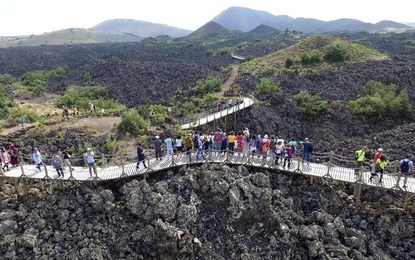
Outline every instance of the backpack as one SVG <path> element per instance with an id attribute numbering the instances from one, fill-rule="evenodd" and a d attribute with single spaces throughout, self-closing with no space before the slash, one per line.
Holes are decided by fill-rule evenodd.
<path id="1" fill-rule="evenodd" d="M 409 172 L 409 159 L 408 161 L 404 160 L 403 160 L 402 165 L 401 163 L 400 168 L 401 172 L 405 173 Z"/>
<path id="2" fill-rule="evenodd" d="M 215 133 L 214 137 L 214 141 L 220 141 L 221 140 L 220 135 L 219 133 Z"/>
<path id="3" fill-rule="evenodd" d="M 53 157 L 52 160 L 54 166 L 57 167 L 61 166 L 61 162 L 60 158 L 56 157 Z"/>

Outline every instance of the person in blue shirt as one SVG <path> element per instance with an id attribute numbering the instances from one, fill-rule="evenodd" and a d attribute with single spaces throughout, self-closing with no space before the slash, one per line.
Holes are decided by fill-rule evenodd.
<path id="1" fill-rule="evenodd" d="M 164 142 L 166 147 L 166 156 L 168 157 L 172 155 L 173 153 L 173 141 L 168 134 L 167 137 Z"/>
<path id="2" fill-rule="evenodd" d="M 308 138 L 306 138 L 305 138 L 303 143 L 302 141 L 303 147 L 303 151 L 302 158 L 303 162 L 306 161 L 308 162 L 306 163 L 310 163 L 310 156 L 313 151 L 313 146 L 311 142 L 310 143 Z"/>
<path id="3" fill-rule="evenodd" d="M 87 152 L 84 155 L 84 157 L 89 168 L 90 177 L 91 175 L 92 177 L 92 172 L 94 169 L 94 162 L 95 162 L 94 158 L 94 154 L 91 148 L 87 148 Z"/>
<path id="4" fill-rule="evenodd" d="M 145 163 L 145 157 L 144 150 L 141 145 L 143 144 L 139 143 L 138 144 L 136 149 L 137 153 L 137 157 L 138 161 L 136 167 L 137 170 L 139 168 L 139 164 L 142 162 L 144 166 L 144 168 L 148 168 L 147 167 Z"/>

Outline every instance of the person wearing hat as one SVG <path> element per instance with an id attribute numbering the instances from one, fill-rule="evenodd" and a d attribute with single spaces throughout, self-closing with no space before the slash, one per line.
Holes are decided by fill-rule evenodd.
<path id="1" fill-rule="evenodd" d="M 155 136 L 154 146 L 155 152 L 156 161 L 157 160 L 161 160 L 162 156 L 162 143 L 159 136 L 157 136 L 159 135 Z"/>
<path id="2" fill-rule="evenodd" d="M 355 157 L 357 162 L 357 166 L 356 171 L 355 173 L 359 173 L 359 170 L 363 167 L 363 163 L 365 158 L 366 150 L 367 152 L 367 147 L 365 146 L 359 150 L 355 151 Z"/>
<path id="3" fill-rule="evenodd" d="M 307 163 L 310 163 L 310 158 L 311 154 L 313 151 L 313 146 L 311 142 L 310 143 L 309 138 L 305 138 L 304 141 L 305 142 L 302 142 L 303 147 L 302 162 L 307 161 Z"/>
<path id="4" fill-rule="evenodd" d="M 89 171 L 91 178 L 93 169 L 95 173 L 94 166 L 95 168 L 94 161 L 95 163 L 94 157 L 94 153 L 91 148 L 87 148 L 87 152 L 84 155 L 85 161 L 89 168 Z"/>
<path id="5" fill-rule="evenodd" d="M 373 163 L 375 164 L 378 159 L 380 158 L 383 153 L 384 150 L 382 148 L 378 148 L 376 153 L 374 154 Z"/>

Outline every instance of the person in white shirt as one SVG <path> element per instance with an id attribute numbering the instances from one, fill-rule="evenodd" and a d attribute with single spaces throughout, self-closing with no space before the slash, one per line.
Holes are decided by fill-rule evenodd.
<path id="1" fill-rule="evenodd" d="M 183 150 L 183 140 L 182 140 L 180 135 L 178 136 L 177 137 L 175 141 L 176 149 L 177 149 L 177 153 L 180 153 L 181 154 Z"/>

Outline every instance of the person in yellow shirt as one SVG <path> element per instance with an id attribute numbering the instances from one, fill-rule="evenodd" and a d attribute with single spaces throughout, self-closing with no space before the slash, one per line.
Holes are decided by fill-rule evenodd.
<path id="1" fill-rule="evenodd" d="M 367 149 L 367 148 L 365 145 L 363 148 L 357 151 L 355 151 L 355 156 L 357 163 L 357 168 L 355 173 L 359 173 L 360 169 L 362 168 L 366 153 Z"/>
<path id="2" fill-rule="evenodd" d="M 228 136 L 228 145 L 230 153 L 233 154 L 233 152 L 235 149 L 235 145 L 236 137 L 233 131 L 232 130 Z"/>
<path id="3" fill-rule="evenodd" d="M 371 182 L 374 176 L 378 176 L 379 173 L 380 175 L 379 183 L 382 183 L 382 179 L 385 167 L 386 167 L 387 163 L 386 156 L 384 155 L 380 155 L 382 156 L 378 159 L 377 160 L 375 164 L 375 173 L 372 173 L 370 178 L 369 179 Z"/>

